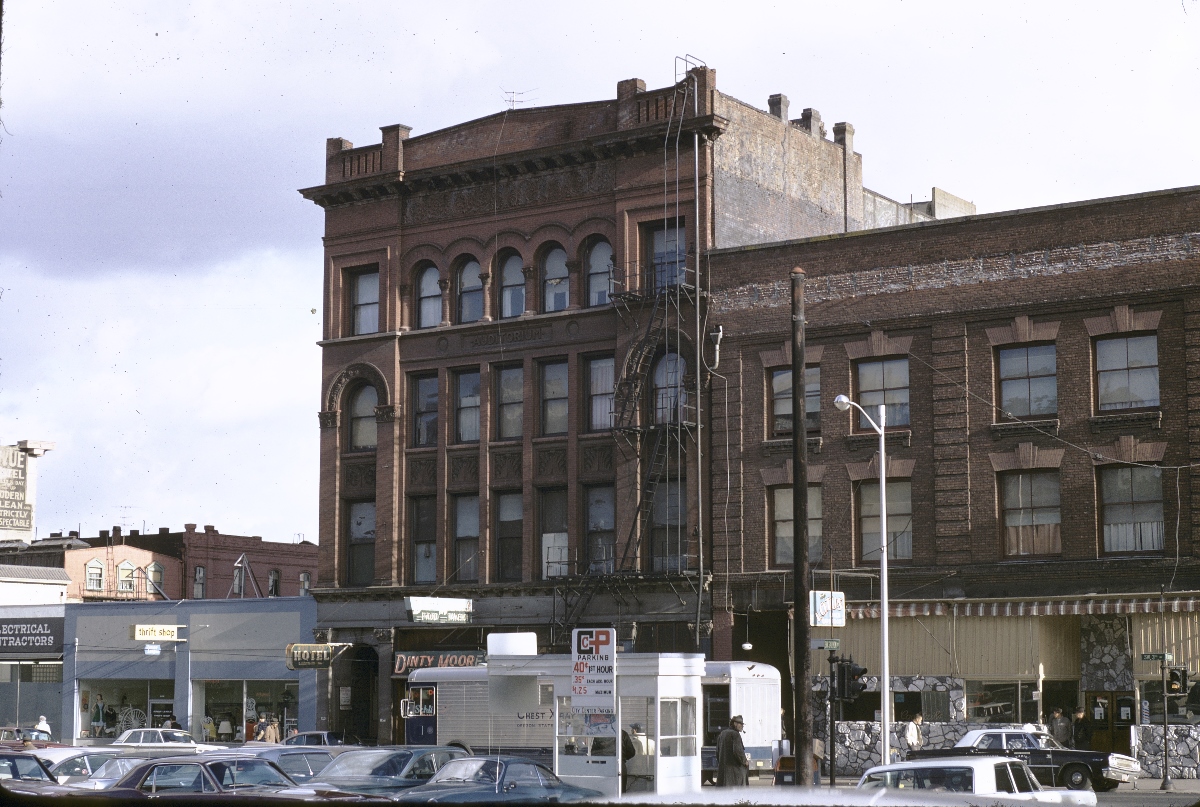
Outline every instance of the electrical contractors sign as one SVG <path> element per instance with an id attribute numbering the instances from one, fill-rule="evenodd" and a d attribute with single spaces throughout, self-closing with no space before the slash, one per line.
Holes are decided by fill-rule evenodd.
<path id="1" fill-rule="evenodd" d="M 43 618 L 30 618 L 0 619 L 0 658 L 60 658 L 63 650 L 64 617 L 45 617 Z"/>

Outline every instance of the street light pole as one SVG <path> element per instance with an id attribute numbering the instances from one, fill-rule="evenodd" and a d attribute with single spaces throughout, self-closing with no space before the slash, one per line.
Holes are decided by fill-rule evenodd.
<path id="1" fill-rule="evenodd" d="M 792 350 L 793 452 L 792 487 L 793 521 L 793 734 L 795 769 L 794 781 L 797 786 L 809 786 L 812 782 L 811 764 L 813 740 L 810 637 L 808 539 L 808 480 L 805 387 L 806 337 L 804 297 L 806 275 L 801 267 L 795 267 L 791 274 L 792 308 Z"/>
<path id="2" fill-rule="evenodd" d="M 890 699 L 889 630 L 888 612 L 889 608 L 888 573 L 887 506 L 886 484 L 887 480 L 887 465 L 885 439 L 886 425 L 886 406 L 880 403 L 878 413 L 878 423 L 858 404 L 845 395 L 835 397 L 835 405 L 841 412 L 853 407 L 859 411 L 879 436 L 878 460 L 879 468 L 880 569 L 881 659 L 880 689 L 881 699 L 881 764 L 890 764 Z"/>

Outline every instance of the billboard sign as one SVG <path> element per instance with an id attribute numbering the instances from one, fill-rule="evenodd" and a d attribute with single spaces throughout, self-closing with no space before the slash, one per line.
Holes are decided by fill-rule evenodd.
<path id="1" fill-rule="evenodd" d="M 15 446 L 0 446 L 0 530 L 26 531 L 33 532 L 33 503 L 27 500 L 28 488 L 28 455 Z"/>
<path id="2" fill-rule="evenodd" d="M 577 628 L 572 631 L 572 675 L 571 694 L 573 707 L 592 707 L 615 712 L 615 701 L 616 631 L 612 628 Z"/>

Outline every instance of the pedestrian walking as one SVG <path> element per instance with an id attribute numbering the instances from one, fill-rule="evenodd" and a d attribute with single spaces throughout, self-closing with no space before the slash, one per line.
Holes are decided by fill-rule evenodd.
<path id="1" fill-rule="evenodd" d="M 279 724 L 277 717 L 272 716 L 269 723 L 263 733 L 262 741 L 266 743 L 278 744 L 281 740 Z"/>
<path id="2" fill-rule="evenodd" d="M 1052 714 L 1049 724 L 1049 729 L 1052 736 L 1059 744 L 1069 748 L 1072 744 L 1072 727 L 1071 720 L 1064 715 L 1061 708 L 1056 707 L 1052 710 Z"/>
<path id="3" fill-rule="evenodd" d="M 1075 717 L 1072 729 L 1072 738 L 1073 742 L 1072 747 L 1079 750 L 1091 750 L 1091 745 L 1093 730 L 1092 721 L 1087 717 L 1085 708 L 1081 706 L 1075 710 Z"/>
<path id="4" fill-rule="evenodd" d="M 735 715 L 730 720 L 730 725 L 721 731 L 717 739 L 717 766 L 716 785 L 720 787 L 748 786 L 748 766 L 741 734 L 744 723 L 741 715 Z"/>
<path id="5" fill-rule="evenodd" d="M 924 743 L 924 739 L 921 727 L 923 720 L 923 713 L 917 712 L 905 726 L 905 732 L 904 736 L 906 748 L 906 757 L 910 756 L 912 752 L 920 749 Z"/>
<path id="6" fill-rule="evenodd" d="M 176 721 L 176 715 L 171 714 L 166 721 L 165 720 L 161 728 L 168 729 L 182 729 L 182 726 Z"/>
<path id="7" fill-rule="evenodd" d="M 46 732 L 48 735 L 52 733 L 51 727 L 48 723 L 45 715 L 39 715 L 39 722 L 34 726 L 34 730 Z"/>

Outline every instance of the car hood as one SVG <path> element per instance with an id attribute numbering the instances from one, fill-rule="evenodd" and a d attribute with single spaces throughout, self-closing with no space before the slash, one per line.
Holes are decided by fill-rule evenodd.
<path id="1" fill-rule="evenodd" d="M 327 788 L 357 792 L 370 792 L 405 790 L 422 784 L 421 780 L 407 780 L 395 777 L 379 776 L 323 776 L 319 774 L 306 785 L 310 787 Z"/>

